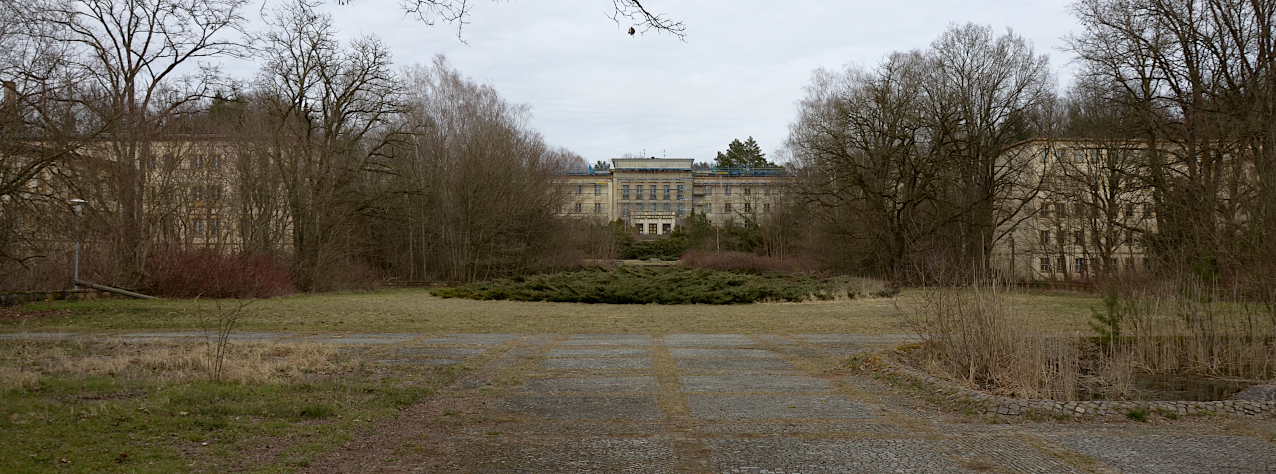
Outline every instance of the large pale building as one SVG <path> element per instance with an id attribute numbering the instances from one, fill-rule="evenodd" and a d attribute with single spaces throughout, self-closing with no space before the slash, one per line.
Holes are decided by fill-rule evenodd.
<path id="1" fill-rule="evenodd" d="M 993 248 L 993 265 L 1006 279 L 1020 281 L 1048 280 L 1063 281 L 1086 280 L 1097 275 L 1130 274 L 1148 271 L 1151 266 L 1143 247 L 1144 236 L 1156 230 L 1151 187 L 1141 176 L 1143 143 L 1128 141 L 1059 140 L 1033 139 L 1011 146 L 1003 154 L 1004 164 L 1022 167 L 1020 199 L 997 233 L 999 237 Z"/>
<path id="2" fill-rule="evenodd" d="M 664 236 L 681 227 L 694 215 L 703 215 L 713 225 L 754 223 L 774 211 L 779 202 L 783 186 L 794 176 L 784 167 L 750 168 L 697 168 L 693 159 L 645 158 L 616 158 L 609 169 L 590 168 L 567 175 L 568 192 L 572 194 L 570 204 L 559 213 L 566 216 L 594 219 L 607 222 L 621 220 L 639 236 Z"/>

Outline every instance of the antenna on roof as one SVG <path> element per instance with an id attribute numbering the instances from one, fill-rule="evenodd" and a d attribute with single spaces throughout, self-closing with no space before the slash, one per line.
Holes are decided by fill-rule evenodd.
<path id="1" fill-rule="evenodd" d="M 663 149 L 662 150 L 662 158 L 667 158 L 667 150 Z"/>

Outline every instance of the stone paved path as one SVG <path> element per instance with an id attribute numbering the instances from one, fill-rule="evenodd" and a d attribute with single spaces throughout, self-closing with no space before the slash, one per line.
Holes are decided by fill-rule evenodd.
<path id="1" fill-rule="evenodd" d="M 901 338 L 827 334 L 745 335 L 731 334 L 599 335 L 507 334 L 357 334 L 304 336 L 287 333 L 238 333 L 237 341 L 300 341 L 335 345 L 380 363 L 408 366 L 457 366 L 466 374 L 454 385 L 310 467 L 312 472 L 583 473 L 789 473 L 1006 472 L 1041 473 L 1119 472 L 1138 473 L 1276 473 L 1276 424 L 1271 421 L 1192 419 L 1147 424 L 1124 420 L 1072 421 L 991 420 L 944 412 L 890 384 L 839 369 L 847 355 L 897 344 Z M 177 340 L 202 336 L 197 333 L 137 333 L 117 336 L 122 341 Z M 34 337 L 86 337 L 73 334 L 47 334 Z M 0 340 L 24 336 L 0 333 Z"/>

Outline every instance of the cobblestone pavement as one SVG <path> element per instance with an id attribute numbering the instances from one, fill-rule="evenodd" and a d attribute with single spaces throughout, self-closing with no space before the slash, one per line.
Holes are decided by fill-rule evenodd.
<path id="1" fill-rule="evenodd" d="M 235 340 L 328 343 L 377 363 L 405 366 L 455 366 L 465 374 L 457 383 L 308 468 L 311 472 L 570 473 L 906 473 L 991 472 L 1056 473 L 1245 473 L 1276 472 L 1276 422 L 1197 417 L 1172 420 L 1156 417 L 1145 423 L 1119 418 L 1090 420 L 1000 419 L 962 414 L 959 407 L 938 408 L 922 393 L 843 368 L 849 355 L 896 345 L 906 337 L 823 334 L 667 334 L 663 335 L 443 334 L 346 334 L 238 333 Z M 109 336 L 125 343 L 204 338 L 200 333 L 156 332 Z M 51 333 L 30 335 L 0 334 L 0 340 L 22 337 L 52 338 L 105 337 L 87 334 Z"/>

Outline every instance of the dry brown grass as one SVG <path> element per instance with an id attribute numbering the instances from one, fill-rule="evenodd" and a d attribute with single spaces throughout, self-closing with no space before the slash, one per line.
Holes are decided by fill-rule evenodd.
<path id="1" fill-rule="evenodd" d="M 911 302 L 922 296 L 921 290 L 905 290 L 896 298 L 863 297 L 837 300 L 796 303 L 762 303 L 739 305 L 628 305 L 495 301 L 437 298 L 418 288 L 370 292 L 304 295 L 258 301 L 246 309 L 238 328 L 242 331 L 353 332 L 417 332 L 604 333 L 640 333 L 657 334 L 687 332 L 772 333 L 845 333 L 874 334 L 910 332 L 896 308 L 896 301 Z M 214 302 L 207 300 L 174 300 L 152 301 L 104 300 L 95 302 L 48 304 L 31 309 L 59 308 L 72 310 L 69 314 L 38 319 L 10 327 L 17 331 L 150 330 L 161 329 L 188 330 L 201 328 L 197 314 L 214 310 Z M 1011 293 L 1004 296 L 1035 330 L 1048 333 L 1072 333 L 1079 330 L 1088 331 L 1085 320 L 1098 299 L 1092 295 Z M 858 292 L 876 288 L 871 282 L 848 281 Z"/>
<path id="2" fill-rule="evenodd" d="M 924 341 L 905 355 L 912 363 L 936 375 L 942 375 L 971 386 L 1017 397 L 1075 400 L 1079 388 L 1096 391 L 1106 398 L 1127 398 L 1135 396 L 1136 380 L 1145 374 L 1215 376 L 1267 381 L 1276 375 L 1276 308 L 1263 304 L 1227 299 L 1224 293 L 1189 279 L 1165 284 L 1111 289 L 1112 300 L 1094 302 L 1093 311 L 1117 320 L 1115 327 L 1096 323 L 1100 338 L 1088 328 L 1082 330 L 1079 317 L 1071 333 L 1052 331 L 1041 325 L 1041 319 L 1022 306 L 1034 302 L 995 284 L 980 283 L 961 288 L 921 289 L 911 305 L 901 304 L 901 315 Z"/>
<path id="3" fill-rule="evenodd" d="M 929 372 L 948 376 L 971 386 L 1015 397 L 1038 398 L 1074 399 L 1078 381 L 1078 347 L 1073 338 L 1048 335 L 1031 312 L 1025 311 L 1007 297 L 1008 289 L 991 284 L 960 288 L 925 288 L 909 304 L 900 306 L 901 314 L 923 341 L 920 349 L 908 353 L 913 362 Z"/>
<path id="4" fill-rule="evenodd" d="M 131 380 L 187 381 L 208 378 L 213 356 L 212 348 L 207 343 L 175 344 L 114 345 L 107 348 L 95 347 L 85 353 L 84 346 L 71 355 L 60 344 L 22 341 L 25 347 L 12 354 L 15 364 L 0 365 L 0 386 L 19 389 L 30 386 L 41 375 L 66 376 L 114 376 Z M 271 383 L 306 372 L 339 370 L 333 361 L 333 348 L 311 344 L 252 343 L 228 345 L 221 376 L 224 381 L 251 384 Z"/>

